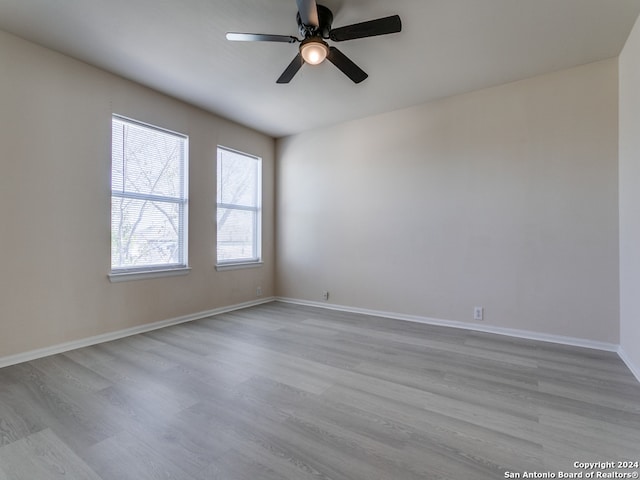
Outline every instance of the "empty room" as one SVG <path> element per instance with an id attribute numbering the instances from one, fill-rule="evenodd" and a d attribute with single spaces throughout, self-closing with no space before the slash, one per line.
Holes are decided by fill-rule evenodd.
<path id="1" fill-rule="evenodd" d="M 223 480 L 442 480 L 524 478 L 639 478 L 640 459 L 640 0 L 235 0 L 93 0 L 0 0 L 0 266 L 0 480 Z"/>

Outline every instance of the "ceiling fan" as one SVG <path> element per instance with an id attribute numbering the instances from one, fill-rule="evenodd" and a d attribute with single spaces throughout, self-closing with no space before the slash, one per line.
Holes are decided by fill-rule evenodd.
<path id="1" fill-rule="evenodd" d="M 297 0 L 298 11 L 296 18 L 302 40 L 294 36 L 230 32 L 225 35 L 228 41 L 259 41 L 289 43 L 300 42 L 299 51 L 293 60 L 278 79 L 277 84 L 289 83 L 305 62 L 315 66 L 327 59 L 345 74 L 355 83 L 360 83 L 369 76 L 364 71 L 334 46 L 329 46 L 325 40 L 331 40 L 336 42 L 401 32 L 401 21 L 398 15 L 381 18 L 332 29 L 333 15 L 330 9 L 322 5 L 318 5 L 315 0 Z"/>

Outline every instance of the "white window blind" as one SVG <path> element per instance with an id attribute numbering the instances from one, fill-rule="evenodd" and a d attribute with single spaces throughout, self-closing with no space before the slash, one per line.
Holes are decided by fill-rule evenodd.
<path id="1" fill-rule="evenodd" d="M 261 159 L 256 157 L 222 147 L 218 147 L 217 164 L 217 261 L 218 265 L 241 263 L 259 262 L 261 258 Z"/>
<path id="2" fill-rule="evenodd" d="M 186 136 L 116 116 L 112 116 L 112 175 L 111 179 L 112 195 L 111 220 L 111 273 L 155 271 L 161 269 L 186 268 L 187 264 L 188 140 Z"/>

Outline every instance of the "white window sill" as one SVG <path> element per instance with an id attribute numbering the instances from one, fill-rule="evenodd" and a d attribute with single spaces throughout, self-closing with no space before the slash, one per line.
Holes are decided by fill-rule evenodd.
<path id="1" fill-rule="evenodd" d="M 110 282 L 114 283 L 137 280 L 159 278 L 186 275 L 190 273 L 191 269 L 190 267 L 184 267 L 180 268 L 164 269 L 141 271 L 131 271 L 113 272 L 108 275 Z"/>
<path id="2" fill-rule="evenodd" d="M 261 267 L 264 263 L 261 261 L 252 261 L 248 262 L 243 262 L 227 263 L 217 264 L 215 268 L 218 271 L 235 270 L 239 269 L 254 268 Z"/>

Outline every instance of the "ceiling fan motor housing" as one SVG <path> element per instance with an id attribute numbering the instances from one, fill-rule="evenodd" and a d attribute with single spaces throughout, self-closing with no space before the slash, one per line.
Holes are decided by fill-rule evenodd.
<path id="1" fill-rule="evenodd" d="M 297 13 L 296 18 L 300 34 L 304 39 L 314 36 L 319 36 L 323 38 L 328 38 L 333 20 L 333 15 L 330 9 L 322 5 L 317 4 L 317 8 L 319 25 L 318 27 L 303 24 L 299 12 Z"/>

